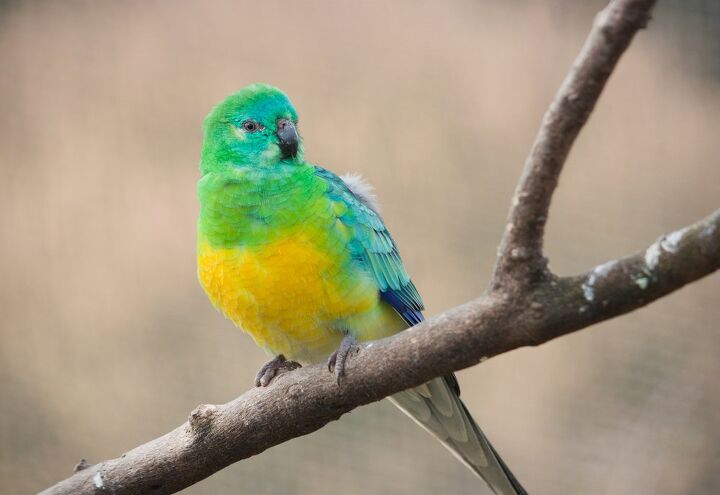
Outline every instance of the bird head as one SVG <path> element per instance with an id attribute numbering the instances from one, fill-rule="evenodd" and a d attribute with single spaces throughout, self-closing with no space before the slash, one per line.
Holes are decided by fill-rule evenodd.
<path id="1" fill-rule="evenodd" d="M 213 109 L 205 120 L 201 167 L 202 174 L 225 167 L 240 166 L 271 167 L 283 161 L 300 163 L 302 159 L 303 149 L 301 139 L 297 131 L 297 113 L 287 96 L 277 88 L 266 84 L 257 83 L 246 87 L 228 97 Z"/>

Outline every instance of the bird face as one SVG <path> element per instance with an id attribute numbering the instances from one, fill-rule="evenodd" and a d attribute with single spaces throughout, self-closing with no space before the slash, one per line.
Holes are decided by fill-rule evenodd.
<path id="1" fill-rule="evenodd" d="M 253 84 L 230 96 L 212 110 L 206 119 L 201 170 L 206 174 L 212 168 L 246 166 L 266 167 L 276 165 L 282 161 L 291 163 L 302 161 L 302 146 L 301 139 L 297 131 L 297 113 L 286 95 L 276 88 L 265 84 Z"/>

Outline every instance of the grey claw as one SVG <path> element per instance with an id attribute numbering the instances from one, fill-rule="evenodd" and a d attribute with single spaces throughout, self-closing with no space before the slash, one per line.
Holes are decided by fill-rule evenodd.
<path id="1" fill-rule="evenodd" d="M 301 367 L 301 365 L 294 361 L 289 361 L 281 354 L 280 354 L 262 366 L 258 372 L 255 379 L 255 387 L 265 387 L 269 385 L 275 377 L 282 373 L 296 369 Z"/>
<path id="2" fill-rule="evenodd" d="M 348 357 L 353 354 L 359 351 L 360 347 L 357 341 L 353 336 L 348 334 L 343 339 L 338 349 L 331 354 L 328 359 L 327 362 L 328 371 L 335 374 L 337 384 L 340 385 L 342 377 L 345 375 L 345 368 Z"/>

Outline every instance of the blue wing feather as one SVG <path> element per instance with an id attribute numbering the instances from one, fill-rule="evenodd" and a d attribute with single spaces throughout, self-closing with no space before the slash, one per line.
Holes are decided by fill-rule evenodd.
<path id="1" fill-rule="evenodd" d="M 377 284 L 380 297 L 394 308 L 410 327 L 424 320 L 422 312 L 424 306 L 420 295 L 406 271 L 396 244 L 379 214 L 368 202 L 354 193 L 342 179 L 333 173 L 320 167 L 316 167 L 316 174 L 325 179 L 328 185 L 328 194 L 331 199 L 343 202 L 347 207 L 347 212 L 339 216 L 339 220 L 348 227 L 353 229 L 356 241 L 349 243 L 353 258 L 359 261 L 373 276 Z"/>

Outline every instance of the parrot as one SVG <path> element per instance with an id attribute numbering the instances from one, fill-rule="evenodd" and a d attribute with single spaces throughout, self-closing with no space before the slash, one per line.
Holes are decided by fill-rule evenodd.
<path id="1" fill-rule="evenodd" d="M 304 144 L 298 132 L 298 114 L 288 97 L 278 87 L 256 82 L 231 95 L 214 107 L 205 119 L 197 192 L 200 206 L 197 228 L 197 268 L 199 281 L 213 305 L 273 358 L 256 373 L 255 386 L 268 386 L 276 376 L 304 365 L 325 362 L 339 383 L 345 372 L 346 361 L 365 342 L 389 336 L 423 322 L 424 304 L 400 257 L 399 249 L 384 222 L 372 187 L 359 174 L 341 176 L 304 160 Z M 497 495 L 522 495 L 526 492 L 494 449 L 459 397 L 459 385 L 454 375 L 448 375 L 391 396 L 391 401 L 450 450 L 461 461 L 484 480 Z"/>

